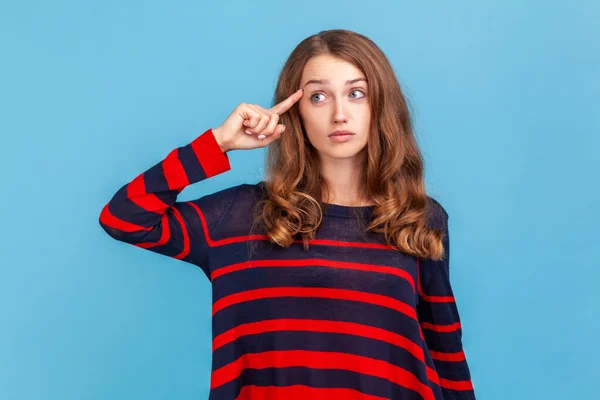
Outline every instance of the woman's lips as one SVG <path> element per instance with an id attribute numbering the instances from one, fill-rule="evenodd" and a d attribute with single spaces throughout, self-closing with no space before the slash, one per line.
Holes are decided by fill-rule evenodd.
<path id="1" fill-rule="evenodd" d="M 354 135 L 352 134 L 335 134 L 328 137 L 335 142 L 345 142 L 351 139 Z"/>

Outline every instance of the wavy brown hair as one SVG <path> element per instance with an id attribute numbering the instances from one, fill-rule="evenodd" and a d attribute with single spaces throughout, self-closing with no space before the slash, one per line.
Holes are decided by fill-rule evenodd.
<path id="1" fill-rule="evenodd" d="M 299 89 L 304 66 L 311 57 L 326 54 L 348 61 L 361 70 L 365 75 L 369 86 L 368 97 L 371 107 L 371 124 L 365 154 L 365 167 L 359 173 L 368 197 L 375 205 L 372 218 L 366 229 L 372 232 L 383 233 L 386 241 L 392 248 L 420 258 L 441 259 L 445 254 L 442 240 L 445 232 L 428 224 L 429 207 L 433 206 L 425 191 L 422 157 L 415 139 L 408 105 L 392 67 L 386 56 L 374 42 L 361 34 L 347 30 L 335 29 L 320 32 L 301 41 L 292 52 L 283 67 L 278 80 L 272 104 L 279 103 Z M 302 240 L 306 251 L 309 246 L 309 240 L 313 239 L 322 222 L 322 198 L 327 192 L 327 185 L 320 173 L 320 163 L 317 151 L 309 142 L 296 104 L 279 118 L 287 128 L 280 138 L 269 145 L 266 163 L 267 178 L 264 184 L 265 195 L 254 210 L 255 222 L 261 221 L 271 242 L 287 248 L 296 240 Z"/>

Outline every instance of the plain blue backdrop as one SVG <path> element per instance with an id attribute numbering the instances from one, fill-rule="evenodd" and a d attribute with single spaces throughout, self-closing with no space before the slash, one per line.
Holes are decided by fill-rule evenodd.
<path id="1" fill-rule="evenodd" d="M 180 146 L 221 123 L 239 102 L 269 105 L 278 73 L 290 51 L 304 38 L 323 29 L 344 28 L 361 32 L 375 41 L 389 57 L 414 111 L 415 130 L 425 159 L 428 193 L 442 203 L 450 215 L 451 277 L 463 323 L 464 345 L 479 400 L 597 398 L 596 382 L 600 376 L 599 206 L 600 151 L 600 4 L 594 1 L 353 1 L 212 1 L 3 1 L 0 5 L 0 101 L 2 230 L 0 234 L 0 400 L 207 399 L 211 363 L 210 284 L 198 267 L 112 240 L 97 224 L 100 210 L 118 188 Z M 230 152 L 232 170 L 186 189 L 180 198 L 185 201 L 241 183 L 255 183 L 262 179 L 265 149 Z"/>

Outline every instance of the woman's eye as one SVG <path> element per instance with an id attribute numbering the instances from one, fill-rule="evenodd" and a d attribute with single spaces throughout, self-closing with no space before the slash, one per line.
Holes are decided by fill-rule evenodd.
<path id="1" fill-rule="evenodd" d="M 324 94 L 321 93 L 315 93 L 311 98 L 311 100 L 314 102 L 318 102 L 316 101 L 315 100 L 315 96 L 319 96 Z"/>
<path id="2" fill-rule="evenodd" d="M 365 94 L 364 93 L 362 90 L 354 90 L 350 92 L 352 93 L 350 94 L 355 93 L 359 93 L 362 95 L 358 97 L 353 97 L 356 98 L 364 97 Z"/>

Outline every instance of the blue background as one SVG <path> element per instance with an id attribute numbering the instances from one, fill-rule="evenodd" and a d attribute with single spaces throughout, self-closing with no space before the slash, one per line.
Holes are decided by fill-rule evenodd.
<path id="1" fill-rule="evenodd" d="M 0 4 L 0 100 L 2 233 L 0 239 L 0 398 L 4 400 L 55 399 L 206 399 L 211 366 L 210 284 L 199 268 L 112 240 L 100 227 L 97 220 L 102 207 L 119 187 L 210 127 L 218 126 L 240 101 L 269 105 L 279 70 L 290 52 L 304 38 L 323 29 L 344 28 L 361 32 L 375 41 L 389 57 L 414 108 L 415 130 L 425 158 L 428 193 L 442 202 L 450 215 L 451 277 L 463 323 L 464 344 L 479 399 L 595 399 L 600 375 L 599 260 L 598 255 L 600 148 L 600 4 L 594 1 L 462 1 L 454 2 L 308 1 L 285 4 L 279 1 L 103 1 L 20 1 Z M 232 170 L 187 188 L 180 199 L 192 199 L 230 186 L 262 180 L 264 149 L 230 152 Z"/>

